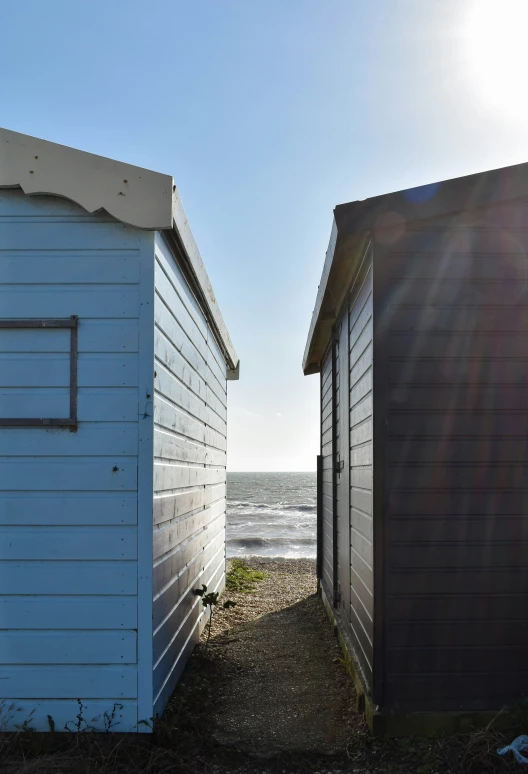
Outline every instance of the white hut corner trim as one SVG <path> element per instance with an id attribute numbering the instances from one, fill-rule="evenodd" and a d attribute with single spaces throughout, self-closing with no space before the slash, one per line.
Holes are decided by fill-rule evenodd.
<path id="1" fill-rule="evenodd" d="M 8 130 L 0 127 L 0 188 L 21 187 L 25 194 L 47 194 L 65 197 L 75 202 L 91 213 L 104 210 L 122 222 L 141 228 L 154 230 L 171 229 L 173 224 L 173 177 L 163 174 Z"/>

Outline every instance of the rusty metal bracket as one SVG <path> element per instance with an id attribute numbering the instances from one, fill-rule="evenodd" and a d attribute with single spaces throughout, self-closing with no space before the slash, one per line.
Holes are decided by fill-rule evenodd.
<path id="1" fill-rule="evenodd" d="M 0 329 L 70 329 L 70 364 L 69 387 L 70 391 L 69 408 L 70 416 L 63 418 L 0 418 L 0 427 L 67 427 L 74 433 L 77 428 L 77 395 L 78 373 L 78 316 L 71 316 L 70 318 L 46 319 L 0 319 Z"/>

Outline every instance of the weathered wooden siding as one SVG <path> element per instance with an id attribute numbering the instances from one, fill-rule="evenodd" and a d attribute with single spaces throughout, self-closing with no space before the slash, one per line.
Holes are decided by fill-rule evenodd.
<path id="1" fill-rule="evenodd" d="M 154 500 L 153 583 L 154 598 L 153 609 L 154 707 L 156 712 L 161 711 L 175 684 L 198 637 L 203 620 L 200 600 L 192 592 L 204 582 L 210 590 L 221 589 L 225 576 L 226 443 L 226 364 L 205 317 L 168 246 L 160 235 L 156 242 L 155 284 Z"/>
<path id="2" fill-rule="evenodd" d="M 323 519 L 322 530 L 322 582 L 329 600 L 333 599 L 333 462 L 333 410 L 332 371 L 332 352 L 330 347 L 321 366 L 321 454 L 323 458 L 322 487 L 322 515 Z"/>
<path id="3" fill-rule="evenodd" d="M 387 522 L 385 651 L 386 705 L 408 710 L 428 708 L 441 710 L 498 708 L 528 693 L 526 654 L 528 626 L 528 554 L 526 450 L 528 403 L 526 376 L 528 369 L 528 238 L 526 205 L 516 205 L 485 213 L 479 223 L 458 225 L 448 219 L 411 230 L 389 249 L 378 246 L 375 253 L 376 289 L 381 293 L 379 327 L 386 343 L 377 377 L 377 410 L 383 411 L 387 423 L 384 504 Z"/>
<path id="4" fill-rule="evenodd" d="M 350 607 L 346 614 L 351 625 L 356 652 L 368 684 L 372 688 L 373 660 L 373 618 L 374 596 L 373 555 L 373 286 L 372 253 L 370 248 L 365 256 L 351 290 L 348 309 L 349 353 L 349 393 L 350 489 L 350 533 L 347 537 L 350 542 Z"/>
<path id="5" fill-rule="evenodd" d="M 79 317 L 78 430 L 33 428 L 0 428 L 0 608 L 3 633 L 0 639 L 0 701 L 5 709 L 12 701 L 20 710 L 6 724 L 11 728 L 35 708 L 34 727 L 47 731 L 47 713 L 52 715 L 58 729 L 78 714 L 76 698 L 83 699 L 88 720 L 110 710 L 118 702 L 119 730 L 130 730 L 137 722 L 137 617 L 138 287 L 140 255 L 146 244 L 153 254 L 153 235 L 86 212 L 62 199 L 24 196 L 19 190 L 0 191 L 0 315 L 4 318 L 38 318 Z M 68 416 L 69 334 L 61 330 L 1 330 L 0 335 L 0 417 Z"/>

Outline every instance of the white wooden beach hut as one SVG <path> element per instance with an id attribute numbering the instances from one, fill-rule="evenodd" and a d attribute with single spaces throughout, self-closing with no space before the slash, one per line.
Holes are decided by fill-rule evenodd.
<path id="1" fill-rule="evenodd" d="M 163 710 L 204 623 L 195 586 L 221 589 L 225 573 L 226 445 L 226 381 L 238 378 L 238 361 L 171 177 L 5 130 L 0 130 L 0 623 L 0 727 L 10 731 L 33 711 L 31 726 L 46 731 L 50 714 L 58 731 L 77 716 L 80 698 L 85 718 L 96 727 L 104 727 L 105 714 L 115 713 L 116 730 L 127 731 Z"/>

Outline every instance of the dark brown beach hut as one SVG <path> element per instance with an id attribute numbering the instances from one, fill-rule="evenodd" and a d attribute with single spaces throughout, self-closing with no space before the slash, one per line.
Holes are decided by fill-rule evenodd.
<path id="1" fill-rule="evenodd" d="M 528 692 L 528 163 L 337 206 L 303 362 L 304 374 L 321 374 L 321 455 L 319 459 L 319 581 L 322 597 L 352 658 L 371 722 L 381 732 L 436 729 L 488 717 L 504 706 L 513 706 Z"/>

